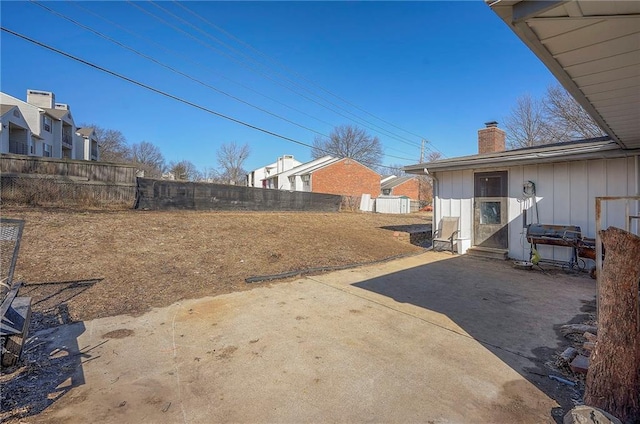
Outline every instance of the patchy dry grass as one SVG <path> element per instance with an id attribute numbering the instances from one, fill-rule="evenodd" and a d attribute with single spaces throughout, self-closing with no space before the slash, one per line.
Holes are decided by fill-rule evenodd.
<path id="1" fill-rule="evenodd" d="M 355 213 L 243 212 L 72 211 L 61 209 L 45 209 L 3 208 L 1 216 L 26 220 L 19 258 L 14 278 L 27 282 L 20 295 L 33 296 L 34 317 L 40 327 L 65 322 L 122 314 L 140 314 L 152 307 L 166 306 L 178 300 L 219 294 L 252 288 L 243 281 L 248 277 L 323 266 L 337 266 L 377 260 L 422 250 L 394 237 L 392 231 L 379 227 L 424 224 L 431 220 L 425 215 L 388 215 Z"/>

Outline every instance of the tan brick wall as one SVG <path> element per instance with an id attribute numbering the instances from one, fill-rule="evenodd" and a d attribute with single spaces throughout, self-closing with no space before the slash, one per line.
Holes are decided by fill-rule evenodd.
<path id="1" fill-rule="evenodd" d="M 396 196 L 404 196 L 408 197 L 413 200 L 419 200 L 419 181 L 415 178 L 405 182 L 397 186 L 392 189 L 391 195 Z"/>
<path id="2" fill-rule="evenodd" d="M 380 175 L 377 173 L 354 160 L 346 158 L 316 171 L 312 173 L 311 180 L 311 192 L 322 193 L 336 194 L 348 196 L 360 196 L 363 194 L 370 194 L 372 198 L 379 196 L 380 192 Z"/>
<path id="3" fill-rule="evenodd" d="M 478 130 L 478 152 L 479 154 L 505 151 L 505 147 L 506 133 L 498 127 L 490 127 Z"/>

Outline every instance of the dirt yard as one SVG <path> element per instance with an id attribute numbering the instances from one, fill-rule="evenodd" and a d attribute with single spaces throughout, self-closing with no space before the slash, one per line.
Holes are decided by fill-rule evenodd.
<path id="1" fill-rule="evenodd" d="M 14 279 L 26 282 L 19 295 L 33 297 L 32 328 L 41 328 L 68 322 L 122 314 L 138 315 L 154 307 L 166 306 L 183 299 L 196 298 L 249 289 L 256 286 L 245 282 L 246 277 L 274 274 L 310 268 L 337 266 L 373 261 L 423 250 L 393 236 L 394 232 L 384 226 L 425 225 L 431 221 L 427 215 L 392 215 L 349 213 L 290 213 L 236 212 L 74 211 L 59 209 L 29 209 L 3 208 L 2 217 L 25 219 L 26 223 Z"/>

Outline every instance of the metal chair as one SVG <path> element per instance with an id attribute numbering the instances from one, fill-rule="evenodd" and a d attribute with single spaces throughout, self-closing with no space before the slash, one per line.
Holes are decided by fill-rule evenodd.
<path id="1" fill-rule="evenodd" d="M 459 217 L 442 217 L 440 223 L 440 228 L 435 231 L 433 239 L 433 250 L 441 250 L 436 247 L 437 244 L 443 243 L 447 243 L 450 247 L 450 251 L 454 254 L 454 242 L 459 231 L 458 229 L 459 225 Z"/>

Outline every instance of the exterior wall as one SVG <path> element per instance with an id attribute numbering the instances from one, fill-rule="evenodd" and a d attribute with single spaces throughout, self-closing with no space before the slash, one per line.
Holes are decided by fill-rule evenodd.
<path id="1" fill-rule="evenodd" d="M 5 128 L 1 128 L 0 131 L 0 153 L 8 153 L 9 151 L 9 133 L 8 126 L 5 130 Z M 0 125 L 4 126 L 5 125 L 5 121 L 4 116 Z"/>
<path id="2" fill-rule="evenodd" d="M 52 152 L 53 152 L 51 157 L 56 158 L 62 158 L 62 121 L 56 120 L 52 118 L 51 135 L 50 141 L 53 148 Z"/>
<path id="3" fill-rule="evenodd" d="M 311 177 L 310 173 L 303 175 L 295 175 L 289 177 L 291 190 L 298 191 L 302 191 L 311 192 L 311 183 L 310 185 Z"/>
<path id="4" fill-rule="evenodd" d="M 473 170 L 464 170 L 462 171 L 451 171 L 436 173 L 434 181 L 434 229 L 437 229 L 443 216 L 460 217 L 460 229 L 459 238 L 470 239 L 473 245 L 473 206 L 474 184 L 474 174 Z"/>
<path id="5" fill-rule="evenodd" d="M 289 177 L 304 172 L 305 169 L 310 169 L 332 159 L 330 156 L 326 156 L 305 163 L 268 177 L 267 188 L 284 190 L 307 191 L 302 189 L 302 183 L 298 184 L 299 175 L 296 175 L 296 182 L 292 185 Z"/>
<path id="6" fill-rule="evenodd" d="M 288 174 L 283 178 L 278 178 L 281 173 L 289 171 L 295 167 L 303 164 L 295 159 L 292 155 L 283 155 L 277 159 L 277 161 L 264 167 L 256 169 L 247 175 L 247 185 L 250 187 L 254 187 L 263 188 L 262 180 L 271 178 L 271 181 L 267 181 L 265 188 L 279 189 L 278 188 L 289 190 Z M 286 178 L 287 182 L 283 182 Z"/>
<path id="7" fill-rule="evenodd" d="M 73 146 L 74 144 L 74 158 L 80 160 L 91 160 L 90 149 L 90 144 L 91 144 L 89 139 L 74 133 L 73 137 L 74 141 Z"/>
<path id="8" fill-rule="evenodd" d="M 413 200 L 419 200 L 419 183 L 417 179 L 418 178 L 414 178 L 401 184 L 397 186 L 392 188 L 391 195 L 396 196 L 404 196 L 408 197 Z"/>
<path id="9" fill-rule="evenodd" d="M 603 159 L 514 167 L 509 169 L 510 199 L 509 209 L 510 227 L 510 244 L 509 255 L 518 258 L 523 256 L 520 240 L 523 226 L 522 211 L 527 205 L 517 201 L 522 197 L 522 185 L 528 181 L 533 181 L 536 186 L 536 197 L 540 224 L 575 225 L 580 226 L 583 237 L 595 238 L 596 233 L 595 222 L 595 197 L 610 196 L 629 196 L 636 195 L 637 191 L 635 156 L 630 158 Z M 612 226 L 625 228 L 625 202 L 605 202 L 602 212 L 602 221 L 603 229 Z M 570 249 L 561 247 L 539 246 L 539 251 L 542 257 L 566 261 L 570 254 Z M 535 206 L 527 209 L 528 223 L 535 222 Z M 529 244 L 525 242 L 525 255 L 528 260 Z M 632 214 L 639 212 L 631 210 Z"/>
<path id="10" fill-rule="evenodd" d="M 370 194 L 372 198 L 380 196 L 380 175 L 374 171 L 351 159 L 344 159 L 315 171 L 311 175 L 311 191 L 318 193 L 326 193 L 350 196 L 360 196 L 363 194 Z"/>
<path id="11" fill-rule="evenodd" d="M 637 174 L 640 161 L 637 156 L 627 158 L 583 160 L 549 164 L 528 165 L 494 169 L 508 171 L 508 185 L 509 257 L 514 259 L 529 260 L 530 247 L 525 238 L 527 224 L 536 223 L 559 225 L 579 225 L 584 237 L 595 238 L 595 197 L 610 196 L 634 196 L 640 189 L 640 178 Z M 437 197 L 434 201 L 435 211 L 434 222 L 438 223 L 443 216 L 460 216 L 461 238 L 470 238 L 473 246 L 473 170 L 437 172 Z M 602 227 L 615 226 L 625 229 L 625 202 L 606 202 L 602 211 Z M 571 252 L 570 248 L 539 245 L 539 251 L 542 258 L 563 261 L 569 260 Z M 523 195 L 523 185 L 528 181 L 532 181 L 536 187 L 535 203 Z M 632 204 L 630 214 L 638 214 L 640 206 Z M 527 222 L 523 222 L 523 210 L 527 210 Z M 485 172 L 493 169 L 481 169 L 477 171 Z"/>
<path id="12" fill-rule="evenodd" d="M 18 109 L 13 109 L 12 111 L 4 114 L 0 119 L 0 153 L 9 153 L 11 148 L 10 141 L 17 141 L 26 144 L 27 148 L 27 154 L 31 155 L 31 148 L 33 144 L 31 132 L 27 123 Z"/>
<path id="13" fill-rule="evenodd" d="M 15 98 L 4 93 L 0 93 L 0 103 L 19 106 L 18 107 L 33 135 L 39 136 L 40 138 L 32 137 L 35 149 L 35 155 L 40 156 L 44 156 L 44 144 L 51 146 L 51 157 L 58 158 L 62 157 L 61 136 L 61 127 L 60 122 L 50 117 L 51 121 L 50 131 L 46 131 L 44 127 L 44 111 L 37 107 Z M 60 131 L 60 134 L 57 138 L 57 143 L 55 138 L 56 131 Z M 56 123 L 58 124 L 56 129 Z"/>
<path id="14" fill-rule="evenodd" d="M 278 163 L 273 163 L 268 165 L 254 170 L 250 172 L 247 176 L 247 186 L 251 187 L 255 187 L 262 188 L 262 180 L 266 179 L 268 175 L 269 170 L 275 169 Z"/>
<path id="15" fill-rule="evenodd" d="M 42 123 L 42 111 L 37 107 L 8 95 L 0 92 L 0 104 L 17 105 L 20 111 L 32 132 L 40 136 Z"/>

